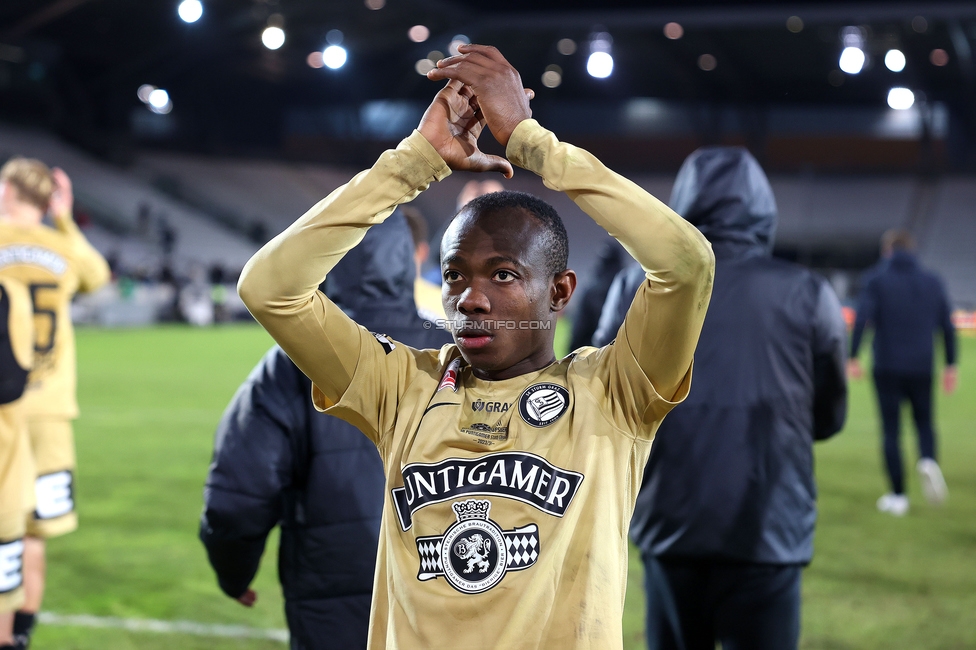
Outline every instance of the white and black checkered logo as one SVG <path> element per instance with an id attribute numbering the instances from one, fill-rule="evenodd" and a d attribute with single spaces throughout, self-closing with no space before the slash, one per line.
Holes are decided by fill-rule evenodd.
<path id="1" fill-rule="evenodd" d="M 547 426 L 556 421 L 569 408 L 569 394 L 566 388 L 557 384 L 547 383 L 539 383 L 528 387 L 521 395 L 518 402 L 519 412 L 523 420 L 529 425 L 539 428 Z"/>
<path id="2" fill-rule="evenodd" d="M 420 562 L 418 580 L 425 581 L 442 577 L 459 592 L 470 594 L 482 593 L 497 585 L 508 571 L 524 570 L 535 564 L 541 550 L 537 525 L 533 524 L 509 531 L 503 531 L 498 524 L 488 518 L 491 502 L 487 500 L 468 500 L 451 504 L 458 520 L 441 536 L 420 537 L 416 540 Z"/>

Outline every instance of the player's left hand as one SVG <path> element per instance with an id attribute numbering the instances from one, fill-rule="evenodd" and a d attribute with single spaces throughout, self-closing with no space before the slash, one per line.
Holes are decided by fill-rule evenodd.
<path id="1" fill-rule="evenodd" d="M 957 387 L 958 381 L 958 372 L 956 366 L 946 366 L 943 371 L 943 390 L 945 394 L 950 395 L 954 393 Z"/>
<path id="2" fill-rule="evenodd" d="M 257 596 L 256 592 L 252 589 L 248 588 L 245 593 L 235 599 L 243 605 L 250 608 L 254 605 L 257 600 Z"/>
<path id="3" fill-rule="evenodd" d="M 494 136 L 502 146 L 506 146 L 515 128 L 523 121 L 532 115 L 529 102 L 534 96 L 534 91 L 524 88 L 518 72 L 494 46 L 467 44 L 458 48 L 459 54 L 438 61 L 436 68 L 428 72 L 427 77 L 433 80 L 446 79 L 459 80 L 472 89 L 489 128 Z"/>
<path id="4" fill-rule="evenodd" d="M 854 380 L 860 380 L 863 376 L 863 370 L 857 358 L 850 358 L 847 363 L 847 373 L 850 378 Z"/>
<path id="5" fill-rule="evenodd" d="M 73 192 L 71 180 L 67 174 L 60 168 L 54 168 L 52 171 L 52 177 L 55 184 L 55 188 L 52 194 L 49 206 L 49 210 L 54 217 L 62 218 L 71 216 L 73 208 Z"/>
<path id="6" fill-rule="evenodd" d="M 498 171 L 510 179 L 513 174 L 511 163 L 504 158 L 484 153 L 478 147 L 478 141 L 485 124 L 472 90 L 458 81 L 451 80 L 436 96 L 422 118 L 418 129 L 452 170 L 481 172 Z"/>

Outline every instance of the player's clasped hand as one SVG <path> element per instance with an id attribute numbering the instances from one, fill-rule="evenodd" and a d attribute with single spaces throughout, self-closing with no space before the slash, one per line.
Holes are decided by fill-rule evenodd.
<path id="1" fill-rule="evenodd" d="M 505 158 L 484 153 L 478 147 L 477 142 L 485 125 L 485 121 L 478 108 L 478 104 L 471 89 L 460 82 L 452 80 L 437 94 L 421 120 L 418 129 L 452 170 L 481 172 L 498 171 L 511 178 L 512 166 Z"/>
<path id="2" fill-rule="evenodd" d="M 485 121 L 500 144 L 506 146 L 511 135 L 520 122 L 531 117 L 529 102 L 534 96 L 534 92 L 523 87 L 519 73 L 495 47 L 473 44 L 458 47 L 459 54 L 438 61 L 436 68 L 428 72 L 427 77 L 433 80 L 447 79 L 458 80 L 473 91 Z"/>
<path id="3" fill-rule="evenodd" d="M 485 154 L 478 149 L 477 141 L 486 123 L 500 144 L 506 146 L 513 131 L 522 121 L 531 117 L 529 102 L 534 96 L 533 90 L 523 88 L 520 76 L 496 48 L 482 45 L 464 45 L 459 48 L 460 54 L 438 61 L 438 67 L 428 73 L 428 78 L 435 80 L 449 79 L 447 86 L 440 91 L 424 116 L 419 129 L 452 169 L 470 171 L 501 171 L 507 178 L 512 176 L 511 164 L 504 158 Z"/>

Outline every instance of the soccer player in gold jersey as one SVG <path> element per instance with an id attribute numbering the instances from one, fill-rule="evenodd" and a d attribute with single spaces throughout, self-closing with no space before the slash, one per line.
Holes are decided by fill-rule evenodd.
<path id="1" fill-rule="evenodd" d="M 33 470 L 27 430 L 27 422 L 22 406 L 22 398 L 33 357 L 33 330 L 31 306 L 27 288 L 15 280 L 0 277 L 0 650 L 14 649 L 13 625 L 16 611 L 24 602 L 22 567 L 26 516 L 33 506 Z"/>
<path id="2" fill-rule="evenodd" d="M 107 282 L 110 274 L 106 261 L 88 242 L 72 219 L 73 197 L 70 178 L 60 169 L 49 170 L 41 161 L 14 157 L 0 169 L 0 277 L 14 278 L 28 287 L 32 303 L 34 320 L 34 363 L 23 400 L 36 473 L 35 489 L 36 507 L 28 520 L 24 551 L 24 579 L 25 601 L 15 626 L 19 635 L 28 637 L 43 597 L 45 576 L 45 539 L 71 532 L 78 526 L 74 507 L 73 474 L 76 465 L 71 421 L 77 417 L 75 347 L 69 304 L 75 293 L 95 290 Z M 41 222 L 47 212 L 52 216 L 54 229 Z"/>
<path id="3" fill-rule="evenodd" d="M 627 529 L 654 433 L 665 414 L 689 392 L 693 354 L 710 297 L 714 260 L 708 243 L 697 230 L 635 184 L 609 170 L 588 152 L 560 141 L 531 118 L 530 97 L 517 72 L 495 48 L 467 44 L 427 75 L 434 80 L 448 79 L 412 135 L 317 205 L 257 253 L 246 267 L 238 289 L 250 310 L 312 381 L 315 405 L 356 425 L 377 444 L 387 475 L 370 625 L 370 647 L 407 649 L 460 648 L 605 649 L 622 647 L 622 617 L 627 571 Z M 441 248 L 444 308 L 453 323 L 455 345 L 421 351 L 359 327 L 316 289 L 324 277 L 369 228 L 453 170 L 512 172 L 512 163 L 539 174 L 548 187 L 563 191 L 629 250 L 648 274 L 613 345 L 581 349 L 558 361 L 553 352 L 554 324 L 576 287 L 576 274 L 566 268 L 568 245 L 562 221 L 551 206 L 530 195 L 510 191 L 486 195 L 463 207 L 447 230 Z M 506 159 L 479 151 L 477 140 L 485 125 L 506 149 Z"/>

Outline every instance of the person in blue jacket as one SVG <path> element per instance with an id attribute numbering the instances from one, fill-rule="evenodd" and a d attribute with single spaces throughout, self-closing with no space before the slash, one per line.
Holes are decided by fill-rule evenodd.
<path id="1" fill-rule="evenodd" d="M 713 650 L 718 642 L 726 649 L 785 650 L 797 647 L 800 627 L 801 569 L 812 559 L 816 503 L 812 444 L 839 432 L 846 417 L 845 327 L 839 302 L 827 281 L 806 269 L 771 257 L 776 221 L 776 203 L 767 179 L 757 161 L 743 148 L 710 147 L 697 150 L 685 161 L 675 181 L 669 205 L 702 232 L 712 245 L 716 259 L 714 290 L 695 356 L 694 383 L 687 400 L 672 411 L 659 428 L 645 472 L 631 527 L 631 537 L 641 551 L 645 567 L 647 604 L 647 639 L 649 649 Z M 612 341 L 641 278 L 640 268 L 623 270 L 612 286 L 593 342 L 597 346 Z"/>
<path id="2" fill-rule="evenodd" d="M 218 427 L 212 463 L 207 477 L 200 535 L 223 592 L 249 607 L 257 597 L 251 586 L 270 531 L 280 524 L 279 569 L 292 650 L 356 649 L 366 647 L 375 561 L 384 495 L 384 471 L 375 445 L 351 424 L 315 411 L 311 399 L 311 383 L 277 345 L 266 354 L 234 396 Z M 346 312 L 379 337 L 386 336 L 419 348 L 436 348 L 451 341 L 451 335 L 419 317 L 413 298 L 415 270 L 411 233 L 403 216 L 395 214 L 382 224 L 372 227 L 361 244 L 349 252 L 329 276 L 325 291 Z"/>
<path id="3" fill-rule="evenodd" d="M 857 358 L 864 332 L 869 325 L 874 329 L 873 352 L 873 373 L 883 430 L 883 450 L 891 491 L 877 501 L 878 510 L 902 517 L 909 510 L 900 447 L 900 409 L 903 401 L 910 401 L 918 437 L 919 457 L 917 467 L 924 496 L 933 505 L 941 504 L 948 495 L 946 483 L 936 459 L 936 444 L 932 410 L 932 384 L 935 331 L 942 331 L 945 357 L 943 388 L 948 395 L 954 391 L 957 383 L 955 329 L 951 319 L 950 303 L 940 278 L 934 273 L 921 267 L 914 254 L 915 243 L 911 234 L 903 230 L 890 230 L 882 236 L 882 261 L 869 271 L 857 306 L 848 370 L 852 378 L 860 378 L 863 372 Z"/>

